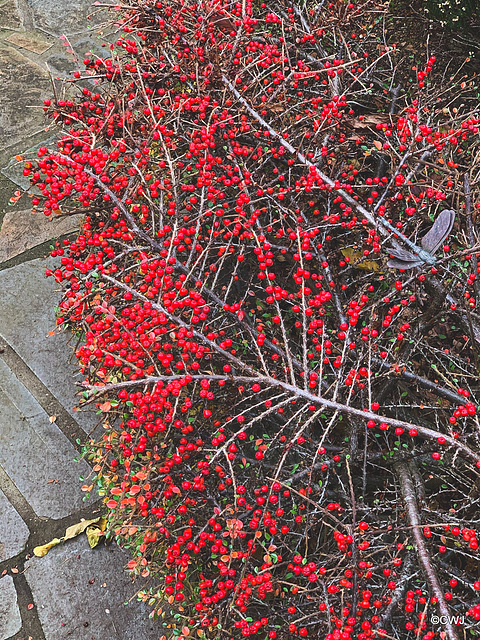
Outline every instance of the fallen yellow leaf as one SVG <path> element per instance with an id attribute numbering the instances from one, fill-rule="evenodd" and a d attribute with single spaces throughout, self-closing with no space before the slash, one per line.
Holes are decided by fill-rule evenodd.
<path id="1" fill-rule="evenodd" d="M 38 557 L 42 557 L 46 555 L 51 548 L 61 543 L 61 539 L 55 538 L 53 540 L 48 543 L 47 544 L 35 547 L 33 551 L 34 555 Z"/>
<path id="2" fill-rule="evenodd" d="M 55 538 L 48 543 L 34 548 L 33 552 L 35 556 L 42 557 L 46 555 L 51 548 L 67 540 L 74 538 L 86 530 L 87 530 L 87 538 L 91 548 L 97 545 L 99 540 L 99 537 L 106 528 L 107 523 L 107 519 L 103 517 L 99 517 L 89 520 L 85 520 L 78 523 L 67 528 L 65 532 L 65 536 L 61 539 Z M 94 529 L 97 533 L 92 533 Z M 95 538 L 95 544 L 92 543 Z"/>
<path id="3" fill-rule="evenodd" d="M 98 545 L 100 539 L 103 535 L 103 530 L 96 525 L 91 525 L 86 528 L 86 534 L 90 548 L 94 549 L 93 548 Z"/>
<path id="4" fill-rule="evenodd" d="M 88 526 L 99 522 L 102 519 L 99 517 L 91 520 L 85 520 L 78 523 L 67 528 L 65 534 L 63 538 L 64 541 L 71 539 L 77 536 L 83 532 Z"/>

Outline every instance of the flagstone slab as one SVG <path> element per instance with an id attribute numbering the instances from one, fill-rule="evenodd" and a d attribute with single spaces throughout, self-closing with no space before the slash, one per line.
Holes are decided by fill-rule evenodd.
<path id="1" fill-rule="evenodd" d="M 12 0 L 8 0 L 0 4 L 0 29 L 17 29 L 21 28 L 22 24 L 22 20 L 15 2 Z"/>
<path id="2" fill-rule="evenodd" d="M 31 52 L 40 55 L 49 49 L 53 46 L 53 42 L 48 42 L 43 38 L 42 38 L 36 33 L 28 32 L 23 32 L 19 33 L 15 32 L 6 38 L 8 42 Z"/>
<path id="3" fill-rule="evenodd" d="M 145 582 L 138 581 L 132 582 L 124 568 L 129 557 L 115 545 L 106 546 L 102 544 L 91 551 L 85 536 L 81 536 L 62 545 L 56 546 L 43 558 L 33 557 L 25 563 L 25 576 L 30 586 L 46 640 L 90 640 L 94 638 L 100 640 L 158 640 L 162 635 L 162 629 L 159 623 L 148 618 L 149 608 L 137 601 L 135 595 Z"/>
<path id="4" fill-rule="evenodd" d="M 80 227 L 81 215 L 57 217 L 53 216 L 46 217 L 41 211 L 34 214 L 29 209 L 25 210 L 8 210 L 4 217 L 0 231 L 0 263 L 4 262 L 27 250 L 54 238 L 71 232 Z"/>
<path id="5" fill-rule="evenodd" d="M 80 489 L 80 476 L 87 477 L 91 469 L 84 460 L 74 461 L 78 454 L 73 446 L 54 422 L 12 372 L 5 371 L 6 365 L 2 363 L 0 382 L 0 465 L 39 517 L 61 518 L 84 506 L 83 495 Z"/>
<path id="6" fill-rule="evenodd" d="M 64 77 L 68 77 L 74 70 L 84 71 L 83 59 L 93 57 L 104 57 L 106 53 L 99 43 L 100 41 L 89 38 L 80 37 L 79 39 L 75 38 L 73 46 L 74 55 L 65 46 L 62 53 L 57 50 L 50 55 L 47 61 L 50 69 Z"/>
<path id="7" fill-rule="evenodd" d="M 88 19 L 88 15 L 92 13 L 94 9 L 92 0 L 76 0 L 74 3 L 69 0 L 26 0 L 26 3 L 30 9 L 33 17 L 34 23 L 37 28 L 55 36 L 76 34 L 85 32 L 89 23 Z"/>
<path id="8" fill-rule="evenodd" d="M 0 489 L 0 561 L 7 560 L 15 556 L 23 550 L 30 534 L 27 526 L 18 513 L 8 500 L 3 492 Z"/>
<path id="9" fill-rule="evenodd" d="M 44 146 L 52 150 L 56 149 L 56 135 L 51 135 L 32 146 L 31 143 L 26 150 L 23 143 L 20 148 L 16 149 L 17 154 L 23 159 L 17 160 L 16 156 L 12 157 L 4 168 L 1 169 L 1 173 L 16 185 L 20 187 L 23 190 L 28 190 L 30 186 L 30 181 L 28 177 L 23 175 L 24 161 L 30 159 L 35 159 L 38 151 L 40 147 Z"/>
<path id="10" fill-rule="evenodd" d="M 55 332 L 55 309 L 60 297 L 59 287 L 52 278 L 45 278 L 45 267 L 56 268 L 57 264 L 53 259 L 37 259 L 0 271 L 0 334 L 15 350 L 53 395 L 77 421 L 85 432 L 90 432 L 99 421 L 93 412 L 77 411 L 73 408 L 79 404 L 77 383 L 83 379 L 79 372 L 70 342 L 75 343 L 75 338 L 68 332 Z"/>
<path id="11" fill-rule="evenodd" d="M 51 91 L 48 73 L 43 67 L 24 56 L 14 48 L 0 43 L 0 85 L 2 89 L 2 107 L 0 111 L 0 152 L 10 146 L 18 143 L 27 136 L 45 127 L 42 105 L 43 100 Z"/>
<path id="12" fill-rule="evenodd" d="M 20 631 L 22 624 L 20 612 L 17 603 L 17 596 L 13 580 L 11 576 L 4 576 L 0 581 L 0 640 L 6 640 L 10 638 Z"/>

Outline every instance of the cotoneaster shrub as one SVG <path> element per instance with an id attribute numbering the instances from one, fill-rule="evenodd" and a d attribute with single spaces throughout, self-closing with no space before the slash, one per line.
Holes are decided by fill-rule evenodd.
<path id="1" fill-rule="evenodd" d="M 56 244 L 57 269 L 49 272 L 65 290 L 57 323 L 71 327 L 81 337 L 76 352 L 85 380 L 84 399 L 104 414 L 104 436 L 85 445 L 96 474 L 86 491 L 98 487 L 108 509 L 110 534 L 132 551 L 130 572 L 152 577 L 152 590 L 144 592 L 164 637 L 365 639 L 373 637 L 438 638 L 436 616 L 463 616 L 463 623 L 441 626 L 450 640 L 474 629 L 480 616 L 477 530 L 479 454 L 477 417 L 479 320 L 475 224 L 479 141 L 474 82 L 460 75 L 443 79 L 432 55 L 412 72 L 395 46 L 380 43 L 375 4 L 140 2 L 115 7 L 116 31 L 107 57 L 85 59 L 68 96 L 45 102 L 46 115 L 61 127 L 57 149 L 43 147 L 24 169 L 38 192 L 32 202 L 49 216 L 84 209 L 85 221 L 78 239 Z M 435 257 L 421 254 L 421 240 L 444 208 L 456 211 L 455 226 Z M 424 257 L 421 267 L 402 271 L 386 266 L 389 253 L 403 248 Z M 394 81 L 401 74 L 408 91 Z"/>

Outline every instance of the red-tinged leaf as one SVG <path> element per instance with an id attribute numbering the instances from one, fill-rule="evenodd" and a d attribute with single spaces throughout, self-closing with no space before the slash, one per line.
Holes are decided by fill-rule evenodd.
<path id="1" fill-rule="evenodd" d="M 110 499 L 106 504 L 109 509 L 114 509 L 116 508 L 118 504 L 116 500 Z"/>

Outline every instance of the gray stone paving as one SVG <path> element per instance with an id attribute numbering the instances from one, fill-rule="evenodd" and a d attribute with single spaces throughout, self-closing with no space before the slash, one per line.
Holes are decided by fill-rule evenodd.
<path id="1" fill-rule="evenodd" d="M 0 512 L 1 516 L 0 523 L 0 561 L 5 561 L 17 555 L 24 549 L 29 536 L 29 529 L 17 511 L 0 489 Z"/>
<path id="2" fill-rule="evenodd" d="M 77 0 L 73 2 L 70 0 L 25 0 L 30 9 L 34 24 L 36 28 L 56 37 L 61 36 L 65 34 L 72 35 L 85 32 L 88 22 L 88 15 L 95 12 L 91 0 Z"/>
<path id="3" fill-rule="evenodd" d="M 124 568 L 128 557 L 114 545 L 89 549 L 85 536 L 53 548 L 43 559 L 32 556 L 33 544 L 44 544 L 54 537 L 61 537 L 66 527 L 84 517 L 91 517 L 81 491 L 80 475 L 87 475 L 90 469 L 85 461 L 75 462 L 76 452 L 58 419 L 52 420 L 28 387 L 28 381 L 20 381 L 18 372 L 6 362 L 7 347 L 30 368 L 32 377 L 42 383 L 69 410 L 74 404 L 76 387 L 71 385 L 73 365 L 66 363 L 70 354 L 66 335 L 48 335 L 55 325 L 54 314 L 55 301 L 59 295 L 52 280 L 44 278 L 44 270 L 51 259 L 35 259 L 0 272 L 0 352 L 4 343 L 5 353 L 0 353 L 0 472 L 8 481 L 0 495 L 0 573 L 8 572 L 0 581 L 0 640 L 38 637 L 24 633 L 28 617 L 35 619 L 41 632 L 37 640 L 93 640 L 158 640 L 162 633 L 149 618 L 146 607 L 138 603 L 135 596 L 142 583 L 132 583 Z M 85 413 L 73 413 L 84 429 L 90 428 Z M 24 588 L 17 594 L 19 575 L 31 592 L 27 597 Z M 22 497 L 17 504 L 5 496 L 19 491 Z M 35 518 L 28 518 L 30 508 Z"/>
<path id="4" fill-rule="evenodd" d="M 8 0 L 0 5 L 0 23 L 3 28 L 12 29 L 16 30 L 21 28 L 22 24 L 21 18 L 19 14 L 14 1 L 12 0 Z"/>
<path id="5" fill-rule="evenodd" d="M 153 637 L 155 624 L 148 617 L 148 609 L 134 601 L 127 603 L 140 587 L 135 583 L 131 583 L 121 571 L 125 556 L 115 545 L 97 555 L 94 567 L 91 560 L 92 552 L 84 536 L 56 548 L 43 558 L 34 557 L 25 564 L 25 576 L 32 590 L 45 635 L 48 640 L 62 640 L 73 637 L 77 640 L 89 640 L 93 637 L 102 640 L 116 640 L 120 638 L 140 640 L 148 640 Z M 71 613 L 80 597 L 83 604 L 80 617 L 72 618 Z M 116 567 L 117 572 L 111 571 L 111 566 Z"/>
<path id="6" fill-rule="evenodd" d="M 55 327 L 53 312 L 59 296 L 58 287 L 53 278 L 44 277 L 45 268 L 54 266 L 54 260 L 36 259 L 0 272 L 1 307 L 0 312 L 0 332 L 3 337 L 27 363 L 34 373 L 62 404 L 73 417 L 78 417 L 78 412 L 73 409 L 79 403 L 75 396 L 78 390 L 76 383 L 82 381 L 75 362 L 69 362 L 72 358 L 72 348 L 69 343 L 76 344 L 71 334 L 58 332 L 52 334 Z M 93 414 L 82 415 L 81 425 L 87 433 L 92 430 L 98 421 Z M 28 302 L 28 331 L 25 330 L 25 322 L 21 305 L 23 299 Z M 62 359 L 58 357 L 59 351 L 63 354 Z"/>
<path id="7" fill-rule="evenodd" d="M 26 497 L 38 516 L 56 519 L 64 517 L 83 506 L 81 493 L 69 490 L 78 482 L 79 475 L 88 475 L 90 469 L 85 461 L 73 462 L 76 455 L 75 449 L 54 423 L 50 423 L 48 415 L 37 405 L 20 403 L 16 406 L 12 398 L 0 388 L 0 405 L 2 412 L 2 428 L 0 434 L 0 464 L 22 494 Z M 15 392 L 15 385 L 6 387 Z M 34 411 L 34 415 L 24 415 L 23 411 L 30 413 Z"/>
<path id="8" fill-rule="evenodd" d="M 14 582 L 11 576 L 4 576 L 0 581 L 0 638 L 5 639 L 10 638 L 20 631 L 22 624 L 21 617 L 17 602 L 17 595 Z"/>
<path id="9" fill-rule="evenodd" d="M 41 130 L 44 126 L 43 113 L 32 107 L 41 103 L 42 98 L 47 93 L 50 86 L 48 73 L 17 50 L 5 43 L 0 43 L 0 86 L 2 86 L 2 108 L 0 112 L 0 129 L 3 144 L 11 145 L 20 143 L 24 135 L 21 125 L 26 125 L 31 132 Z"/>
<path id="10" fill-rule="evenodd" d="M 163 634 L 161 626 L 149 620 L 147 607 L 138 602 L 135 595 L 143 583 L 133 583 L 124 569 L 129 557 L 113 544 L 90 549 L 84 536 L 53 548 L 44 558 L 33 557 L 33 548 L 63 535 L 67 526 L 99 514 L 95 495 L 85 502 L 80 479 L 91 471 L 84 459 L 76 463 L 78 444 L 99 422 L 95 414 L 76 411 L 79 375 L 72 354 L 75 338 L 55 331 L 54 309 L 59 297 L 57 284 L 44 276 L 45 268 L 53 264 L 45 247 L 50 239 L 78 228 L 79 220 L 60 218 L 49 220 L 30 215 L 26 197 L 15 207 L 6 206 L 17 186 L 28 187 L 17 155 L 34 155 L 40 144 L 53 145 L 55 132 L 47 127 L 42 108 L 43 99 L 51 94 L 50 70 L 58 90 L 77 64 L 90 50 L 101 54 L 100 37 L 87 19 L 92 6 L 90 0 L 0 0 L 0 83 L 2 87 L 2 108 L 0 112 L 0 527 L 0 640 L 158 640 Z M 66 34 L 75 54 L 57 37 Z"/>

